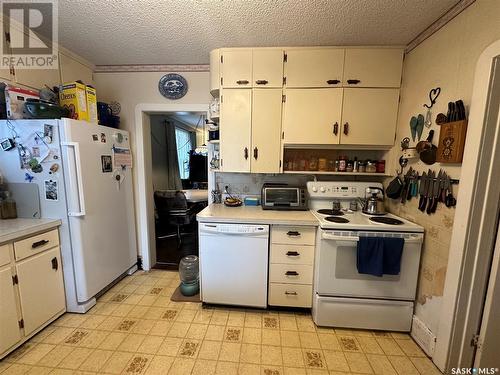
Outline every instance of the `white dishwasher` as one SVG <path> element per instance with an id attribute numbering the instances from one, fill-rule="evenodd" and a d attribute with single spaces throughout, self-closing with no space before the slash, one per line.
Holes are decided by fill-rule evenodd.
<path id="1" fill-rule="evenodd" d="M 267 308 L 268 260 L 269 226 L 263 225 L 230 224 L 218 223 L 199 223 L 199 236 L 200 246 L 199 250 L 201 285 L 201 298 L 203 302 L 210 303 Z"/>

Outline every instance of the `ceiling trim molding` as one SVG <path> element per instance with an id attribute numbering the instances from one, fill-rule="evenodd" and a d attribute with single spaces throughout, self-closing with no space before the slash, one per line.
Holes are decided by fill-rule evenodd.
<path id="1" fill-rule="evenodd" d="M 477 0 L 461 0 L 455 5 L 447 12 L 427 28 L 418 35 L 406 46 L 405 53 L 412 51 L 414 49 L 424 41 L 435 33 L 443 27 L 454 18 L 471 5 Z"/>
<path id="2" fill-rule="evenodd" d="M 96 65 L 94 73 L 110 73 L 133 72 L 209 72 L 210 68 L 209 64 L 198 64 L 172 65 L 150 64 L 144 64 L 140 65 Z"/>

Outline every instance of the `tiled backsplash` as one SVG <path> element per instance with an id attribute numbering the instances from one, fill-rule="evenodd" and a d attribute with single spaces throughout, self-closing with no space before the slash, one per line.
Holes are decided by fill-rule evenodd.
<path id="1" fill-rule="evenodd" d="M 291 175 L 279 174 L 275 175 L 263 174 L 237 173 L 216 173 L 216 187 L 222 192 L 224 192 L 225 186 L 229 186 L 229 192 L 233 195 L 241 197 L 252 196 L 258 196 L 260 197 L 262 185 L 267 182 L 278 183 L 285 183 L 291 185 L 305 185 L 308 180 L 312 180 L 314 176 L 298 175 Z"/>

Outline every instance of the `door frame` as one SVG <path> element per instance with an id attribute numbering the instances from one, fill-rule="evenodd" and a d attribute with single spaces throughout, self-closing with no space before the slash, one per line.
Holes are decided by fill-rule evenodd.
<path id="1" fill-rule="evenodd" d="M 487 47 L 479 58 L 476 67 L 465 150 L 465 157 L 462 165 L 460 184 L 450 248 L 449 260 L 443 297 L 442 312 L 437 335 L 436 348 L 432 361 L 443 371 L 448 371 L 453 367 L 472 367 L 475 349 L 469 344 L 473 334 L 478 332 L 481 320 L 488 279 L 489 268 L 491 263 L 496 232 L 496 225 L 493 230 L 491 223 L 497 220 L 499 211 L 489 208 L 498 205 L 498 174 L 493 163 L 495 153 L 500 156 L 498 118 L 491 122 L 493 116 L 498 116 L 498 104 L 493 104 L 494 98 L 489 95 L 494 76 L 500 74 L 500 69 L 493 70 L 495 61 L 500 55 L 500 40 Z"/>
<path id="2" fill-rule="evenodd" d="M 156 103 L 138 103 L 135 109 L 136 165 L 136 171 L 134 175 L 135 206 L 136 210 L 136 222 L 138 249 L 138 253 L 142 260 L 142 266 L 144 270 L 149 271 L 156 263 L 156 253 L 153 188 L 152 183 L 152 162 L 151 147 L 150 124 L 150 115 L 155 114 L 163 114 L 171 112 L 206 112 L 209 119 L 208 104 L 178 104 L 170 103 L 166 104 Z"/>

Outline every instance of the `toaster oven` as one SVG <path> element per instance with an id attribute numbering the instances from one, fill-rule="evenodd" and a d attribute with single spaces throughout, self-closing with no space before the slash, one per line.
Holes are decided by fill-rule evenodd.
<path id="1" fill-rule="evenodd" d="M 262 209 L 279 210 L 308 210 L 307 199 L 307 193 L 305 187 L 271 184 L 264 184 L 262 188 L 261 197 Z"/>

